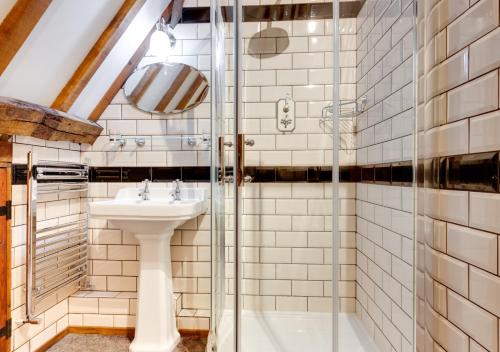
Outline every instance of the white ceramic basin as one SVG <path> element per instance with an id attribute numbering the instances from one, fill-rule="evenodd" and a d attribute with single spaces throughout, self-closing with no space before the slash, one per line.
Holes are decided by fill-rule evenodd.
<path id="1" fill-rule="evenodd" d="M 149 200 L 142 200 L 139 196 L 142 188 L 126 188 L 119 191 L 115 199 L 107 201 L 103 201 L 90 203 L 90 215 L 95 218 L 103 218 L 112 222 L 115 226 L 133 233 L 150 234 L 155 234 L 172 230 L 179 226 L 186 221 L 199 215 L 205 212 L 207 208 L 207 199 L 206 190 L 197 188 L 181 188 L 180 202 L 173 200 L 171 195 L 174 189 L 170 188 L 150 188 Z"/>
<path id="2" fill-rule="evenodd" d="M 180 200 L 176 201 L 172 199 L 173 188 L 150 188 L 149 200 L 142 200 L 140 196 L 141 188 L 127 188 L 119 191 L 115 199 L 89 203 L 89 213 L 91 217 L 109 220 L 113 225 L 134 234 L 140 245 L 138 301 L 135 336 L 134 340 L 130 346 L 130 352 L 170 352 L 174 350 L 179 342 L 180 336 L 176 328 L 175 311 L 171 301 L 173 296 L 170 251 L 170 241 L 175 229 L 188 220 L 205 212 L 208 207 L 206 190 L 195 188 L 181 188 Z"/>

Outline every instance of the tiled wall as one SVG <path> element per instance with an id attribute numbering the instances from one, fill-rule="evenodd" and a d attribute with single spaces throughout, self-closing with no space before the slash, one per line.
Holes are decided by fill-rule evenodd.
<path id="1" fill-rule="evenodd" d="M 246 148 L 245 162 L 247 166 L 332 166 L 332 136 L 319 125 L 323 107 L 330 104 L 333 96 L 332 87 L 332 20 L 294 20 L 295 21 L 247 22 L 242 25 L 243 47 L 242 63 L 243 75 L 243 130 L 247 138 L 255 139 L 255 146 Z M 242 288 L 244 309 L 327 312 L 331 310 L 331 220 L 332 207 L 331 183 L 308 184 L 304 183 L 264 183 L 246 185 L 243 189 L 243 208 Z M 340 287 L 341 311 L 355 312 L 355 189 L 354 184 L 342 184 L 341 221 L 342 241 L 339 256 L 342 266 Z M 341 100 L 355 100 L 356 19 L 341 19 L 342 36 L 341 71 Z M 277 101 L 288 95 L 295 101 L 296 130 L 290 133 L 283 133 L 277 130 Z M 356 160 L 353 119 L 342 119 L 341 163 L 354 165 Z"/>
<path id="2" fill-rule="evenodd" d="M 364 112 L 357 116 L 357 165 L 379 164 L 413 160 L 413 132 L 414 128 L 413 91 L 413 0 L 367 0 L 357 18 L 357 99 L 366 98 L 367 104 Z M 356 198 L 357 232 L 356 244 L 357 248 L 357 314 L 382 351 L 411 351 L 413 338 L 413 223 L 413 188 L 379 184 L 359 184 L 357 186 Z"/>
<path id="3" fill-rule="evenodd" d="M 500 54 L 499 0 L 453 1 L 436 1 L 419 1 L 418 26 L 418 108 L 417 112 L 418 132 L 418 156 L 426 177 L 420 181 L 418 197 L 417 250 L 417 324 L 416 345 L 417 351 L 499 351 L 499 305 L 500 283 L 498 258 L 500 197 L 497 193 L 433 189 L 432 176 L 425 160 L 434 157 L 500 150 L 499 76 Z M 471 181 L 469 174 L 461 176 L 465 183 Z"/>
<path id="4" fill-rule="evenodd" d="M 179 319 L 179 329 L 208 329 L 208 321 L 210 305 L 211 274 L 210 253 L 210 213 L 199 216 L 187 222 L 175 231 L 171 241 L 171 251 L 174 292 L 183 294 L 180 297 L 181 316 L 189 317 L 196 316 L 200 319 Z M 105 220 L 91 219 L 89 239 L 90 273 L 89 277 L 92 291 L 97 291 L 94 297 L 106 297 L 123 298 L 113 296 L 120 293 L 126 293 L 127 298 L 134 298 L 137 290 L 138 262 L 138 243 L 132 234 L 113 227 L 112 223 Z M 89 193 L 90 201 L 113 198 L 118 190 L 125 187 L 141 187 L 138 183 L 91 183 Z M 115 321 L 110 317 L 101 316 L 112 313 L 102 313 L 97 310 L 91 312 L 96 314 L 95 321 L 100 321 L 99 325 L 115 327 Z M 128 315 L 128 326 L 134 326 L 135 307 L 120 315 Z M 70 313 L 82 313 L 82 308 L 78 307 L 78 303 L 86 303 L 88 299 L 83 299 L 71 305 Z M 186 183 L 184 187 L 200 187 L 209 189 L 210 183 Z M 149 187 L 169 187 L 168 183 L 155 183 Z M 78 325 L 88 325 L 84 319 Z M 112 296 L 101 295 L 105 292 Z"/>
<path id="5" fill-rule="evenodd" d="M 310 166 L 331 165 L 331 139 L 320 126 L 321 109 L 330 102 L 332 93 L 331 20 L 244 23 L 245 51 L 242 62 L 244 71 L 244 132 L 257 143 L 247 149 L 247 165 L 274 166 Z M 317 311 L 331 310 L 331 184 L 279 183 L 247 184 L 243 196 L 243 303 L 245 309 Z M 402 345 L 411 340 L 406 331 L 407 318 L 413 315 L 407 300 L 413 289 L 407 281 L 409 260 L 408 245 L 411 237 L 403 223 L 411 212 L 408 189 L 403 187 L 341 184 L 341 225 L 340 278 L 341 311 L 353 312 L 356 308 L 380 344 L 391 342 L 398 351 L 393 335 L 400 339 Z M 363 164 L 411 159 L 411 101 L 412 87 L 408 75 L 409 35 L 397 33 L 405 28 L 406 18 L 389 20 L 394 14 L 394 5 L 384 13 L 380 2 L 368 1 L 358 19 L 342 19 L 341 99 L 348 100 L 368 95 L 368 111 L 357 120 L 358 145 L 355 140 L 353 119 L 342 119 L 341 164 Z M 93 146 L 82 146 L 81 160 L 89 159 L 92 166 L 207 166 L 210 162 L 208 145 L 188 146 L 186 138 L 175 137 L 210 134 L 210 106 L 208 101 L 186 114 L 166 118 L 144 113 L 131 107 L 120 91 L 98 122 L 104 126 L 104 133 Z M 95 292 L 80 293 L 61 304 L 64 322 L 72 325 L 133 326 L 137 283 L 137 244 L 131 234 L 114 229 L 108 222 L 92 220 L 90 234 L 90 281 Z M 183 293 L 177 299 L 180 328 L 207 329 L 210 304 L 210 216 L 204 215 L 183 226 L 172 239 L 172 255 L 175 292 Z M 179 43 L 172 61 L 183 61 L 202 70 L 209 77 L 210 57 L 209 24 L 179 24 L 175 31 Z M 291 135 L 276 132 L 275 102 L 287 93 L 296 101 L 297 128 Z M 138 185 L 134 183 L 93 183 L 90 188 L 91 199 L 112 198 L 120 188 Z M 138 148 L 131 139 L 122 150 L 108 141 L 110 134 L 145 137 L 146 145 Z M 406 13 L 410 4 L 404 0 L 399 13 Z M 79 161 L 79 152 L 70 156 Z M 70 153 L 60 149 L 59 155 Z"/>
<path id="6" fill-rule="evenodd" d="M 358 183 L 356 191 L 357 237 L 357 313 L 376 342 L 382 350 L 391 350 L 391 346 L 398 351 L 411 351 L 411 346 L 413 335 L 413 268 L 413 199 L 411 187 L 390 186 Z"/>
<path id="7" fill-rule="evenodd" d="M 267 52 L 244 56 L 243 61 L 246 77 L 268 77 L 270 81 L 258 80 L 251 84 L 246 79 L 244 132 L 255 141 L 255 147 L 249 147 L 246 157 L 247 165 L 297 166 L 312 165 L 330 165 L 332 140 L 320 127 L 321 108 L 329 103 L 331 92 L 331 20 L 272 22 L 271 27 L 284 29 L 288 36 L 284 37 L 275 30 L 268 31 L 267 36 L 251 43 L 253 50 Z M 264 241 L 250 242 L 243 248 L 245 308 L 253 309 L 326 311 L 330 309 L 331 273 L 330 212 L 331 201 L 329 184 L 249 184 L 244 190 L 244 235 Z M 209 133 L 208 102 L 181 117 L 160 118 L 139 112 L 118 95 L 100 120 L 108 133 L 146 137 L 146 147 L 137 149 L 133 142 L 121 151 L 110 145 L 108 135 L 101 136 L 95 145 L 82 153 L 82 158 L 89 157 L 94 166 L 154 166 L 209 165 L 209 154 L 207 145 L 192 148 L 171 136 Z M 207 215 L 181 229 L 172 240 L 172 250 L 175 292 L 182 292 L 182 313 L 206 316 L 210 307 L 210 223 Z M 136 244 L 131 235 L 111 228 L 109 223 L 93 221 L 91 235 L 91 281 L 97 291 L 135 291 L 137 270 Z M 343 311 L 355 310 L 354 187 L 346 184 L 342 205 L 342 277 L 341 290 Z M 355 19 L 343 20 L 343 99 L 354 99 Z M 288 91 L 297 103 L 297 130 L 291 134 L 283 134 L 276 131 L 275 105 Z M 204 25 L 181 25 L 175 29 L 182 50 L 208 44 Z M 354 163 L 355 158 L 352 119 L 343 122 L 343 164 Z M 118 189 L 126 184 L 98 183 L 91 185 L 91 198 L 96 199 L 113 197 Z M 257 32 L 267 27 L 268 23 L 244 23 L 245 42 L 250 45 L 249 38 L 258 36 Z M 182 60 L 194 65 L 206 62 L 204 56 L 193 57 L 185 51 Z M 206 328 L 209 323 L 206 319 L 191 326 L 186 323 L 183 327 Z M 289 40 L 289 46 L 280 51 L 285 40 Z M 269 45 L 275 52 L 270 58 Z"/>
<path id="8" fill-rule="evenodd" d="M 255 140 L 255 146 L 246 148 L 246 166 L 319 166 L 332 164 L 332 137 L 319 125 L 322 109 L 330 103 L 333 97 L 332 86 L 333 73 L 332 38 L 332 20 L 297 20 L 293 21 L 249 22 L 242 24 L 242 34 L 244 41 L 244 52 L 242 56 L 243 82 L 243 130 L 247 137 Z M 355 19 L 341 19 L 341 73 L 342 79 L 340 89 L 341 99 L 345 101 L 356 99 L 355 71 L 356 50 Z M 296 129 L 291 133 L 282 133 L 277 130 L 277 100 L 286 98 L 287 93 L 295 102 Z M 342 121 L 341 165 L 354 164 L 356 160 L 352 119 Z"/>
<path id="9" fill-rule="evenodd" d="M 210 144 L 202 142 L 202 135 L 210 135 L 210 93 L 201 105 L 190 111 L 176 115 L 162 116 L 143 112 L 131 106 L 121 90 L 98 121 L 105 129 L 94 145 L 82 147 L 81 160 L 89 160 L 92 166 L 165 166 L 210 166 Z M 130 310 L 117 310 L 117 315 L 123 315 L 122 319 L 114 320 L 109 310 L 92 309 L 92 319 L 77 315 L 83 312 L 79 305 L 92 304 L 91 297 L 95 300 L 106 292 L 112 296 L 123 292 L 129 298 L 135 295 L 137 288 L 138 264 L 138 244 L 133 235 L 115 228 L 109 222 L 92 219 L 90 225 L 90 281 L 94 295 L 70 302 L 70 313 L 76 313 L 72 318 L 75 324 L 120 327 L 124 324 L 134 326 L 135 307 Z M 210 214 L 208 213 L 188 222 L 176 231 L 171 242 L 171 249 L 174 292 L 181 293 L 179 300 L 181 309 L 178 324 L 180 329 L 208 329 L 210 304 L 210 240 Z M 173 32 L 178 40 L 169 61 L 182 62 L 199 69 L 210 81 L 210 23 L 178 24 Z M 113 198 L 121 187 L 140 187 L 140 183 L 113 183 L 99 182 L 90 184 L 89 196 L 92 201 Z M 110 141 L 110 137 L 118 134 L 130 138 L 122 149 Z M 209 188 L 209 182 L 199 184 L 186 182 L 185 187 L 198 187 Z M 145 144 L 142 148 L 135 144 L 134 137 L 145 138 Z M 191 147 L 188 143 L 188 137 L 197 137 L 197 145 Z M 150 187 L 169 187 L 168 183 L 155 183 Z"/>
<path id="10" fill-rule="evenodd" d="M 98 122 L 104 129 L 100 136 L 92 146 L 82 147 L 82 160 L 89 159 L 92 166 L 210 166 L 210 146 L 199 139 L 197 145 L 189 146 L 187 137 L 194 136 L 210 135 L 210 95 L 197 107 L 184 113 L 165 116 L 143 112 L 131 106 L 121 90 L 101 116 Z M 169 57 L 170 62 L 182 62 L 198 69 L 210 80 L 210 64 L 211 60 L 210 39 L 210 23 L 201 23 L 199 24 L 178 24 L 173 32 L 177 39 L 176 45 Z M 138 147 L 133 139 L 127 140 L 127 144 L 122 148 L 115 144 L 110 142 L 110 136 L 121 135 L 125 137 L 141 137 L 145 139 L 145 146 Z"/>
<path id="11" fill-rule="evenodd" d="M 253 310 L 274 310 L 324 312 L 331 311 L 332 270 L 331 261 L 332 257 L 331 216 L 332 210 L 331 183 L 262 183 L 246 185 L 243 192 L 243 213 L 242 282 L 243 308 Z M 341 310 L 347 312 L 354 312 L 355 308 L 355 183 L 346 184 L 340 186 L 341 208 L 340 214 L 341 248 L 338 255 L 341 266 L 341 280 L 340 284 Z"/>
<path id="12" fill-rule="evenodd" d="M 12 350 L 17 352 L 34 351 L 57 334 L 65 330 L 68 325 L 68 296 L 79 289 L 74 286 L 67 287 L 45 298 L 35 306 L 35 316 L 41 320 L 40 324 L 34 325 L 16 323 L 25 319 L 25 284 L 26 202 L 26 185 L 13 185 L 12 192 L 12 290 L 11 300 L 13 328 Z M 31 151 L 41 160 L 79 162 L 80 154 L 80 145 L 66 142 L 51 142 L 27 137 L 15 136 L 13 148 L 13 162 L 23 164 L 27 163 L 27 152 Z M 81 211 L 80 199 L 73 194 L 54 198 L 53 196 L 42 196 L 38 199 L 37 214 L 38 226 L 49 226 L 75 220 L 74 217 Z"/>

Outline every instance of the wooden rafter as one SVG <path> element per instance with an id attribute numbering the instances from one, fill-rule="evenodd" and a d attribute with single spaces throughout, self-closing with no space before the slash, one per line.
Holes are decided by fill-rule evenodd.
<path id="1" fill-rule="evenodd" d="M 0 25 L 0 74 L 2 74 L 30 34 L 53 0 L 17 0 L 14 5 Z"/>
<path id="2" fill-rule="evenodd" d="M 155 27 L 153 26 L 151 30 L 128 62 L 117 77 L 110 86 L 104 95 L 95 107 L 88 119 L 92 121 L 97 121 L 106 108 L 119 91 L 127 79 L 139 63 L 146 53 L 148 49 L 150 37 L 154 31 Z M 173 2 L 172 0 L 161 16 L 168 19 L 172 11 Z"/>
<path id="3" fill-rule="evenodd" d="M 97 70 L 99 68 L 128 27 L 141 8 L 144 4 L 146 0 L 125 0 L 121 7 L 94 45 L 73 75 L 58 95 L 50 107 L 62 111 L 68 111 L 81 93 Z"/>
<path id="4" fill-rule="evenodd" d="M 42 106 L 10 98 L 0 97 L 0 134 L 13 135 L 21 135 L 34 137 L 46 140 L 59 141 L 68 141 L 78 143 L 85 143 L 92 144 L 101 133 L 102 127 L 94 122 L 70 116 L 66 113 Z"/>

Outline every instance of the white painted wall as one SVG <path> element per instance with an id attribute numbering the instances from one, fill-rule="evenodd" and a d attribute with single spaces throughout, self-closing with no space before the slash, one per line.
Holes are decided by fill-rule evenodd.
<path id="1" fill-rule="evenodd" d="M 133 56 L 135 52 L 170 2 L 170 0 L 148 0 L 143 6 L 125 32 L 82 92 L 69 111 L 70 114 L 83 117 L 88 117 L 102 97 L 126 64 L 129 59 Z"/>
<path id="2" fill-rule="evenodd" d="M 94 0 L 78 1 L 54 0 L 0 78 L 0 96 L 8 96 L 47 106 L 50 106 L 61 90 L 70 78 L 123 3 L 123 0 Z M 0 17 L 3 10 L 5 0 L 1 0 Z"/>

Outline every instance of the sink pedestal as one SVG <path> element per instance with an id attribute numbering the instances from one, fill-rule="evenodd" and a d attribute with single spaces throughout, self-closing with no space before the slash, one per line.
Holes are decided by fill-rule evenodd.
<path id="1" fill-rule="evenodd" d="M 134 234 L 139 243 L 140 249 L 137 310 L 135 337 L 129 348 L 130 352 L 171 352 L 175 350 L 180 340 L 180 335 L 176 328 L 175 308 L 173 302 L 170 243 L 174 230 L 186 222 L 206 212 L 208 208 L 207 190 L 199 188 L 160 188 L 150 187 L 149 200 L 137 196 L 144 193 L 144 189 L 136 188 L 121 188 L 113 200 L 89 202 L 89 215 L 94 218 L 108 220 L 114 227 Z M 180 196 L 180 200 L 172 200 L 172 194 Z"/>
<path id="2" fill-rule="evenodd" d="M 180 335 L 176 327 L 175 307 L 173 305 L 173 295 L 170 248 L 170 240 L 173 234 L 173 228 L 169 233 L 153 234 L 134 234 L 140 245 L 140 266 L 136 322 L 135 337 L 130 346 L 130 352 L 173 352 L 180 340 Z"/>

